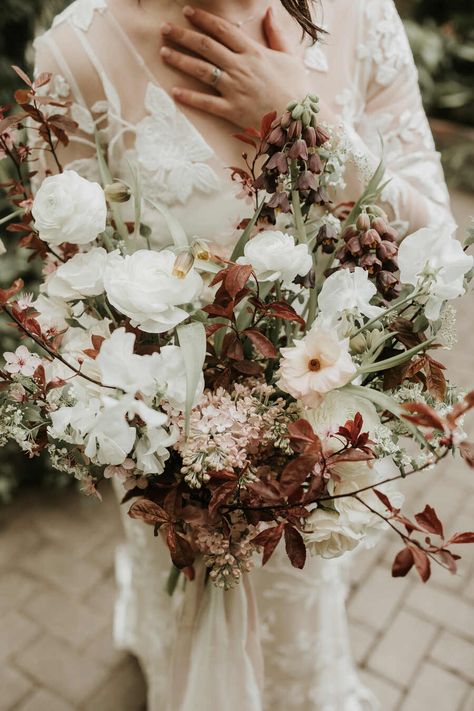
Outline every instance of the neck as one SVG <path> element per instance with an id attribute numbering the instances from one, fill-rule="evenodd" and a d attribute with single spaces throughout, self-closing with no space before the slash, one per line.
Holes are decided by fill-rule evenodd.
<path id="1" fill-rule="evenodd" d="M 262 15 L 268 5 L 274 5 L 273 0 L 269 2 L 263 2 L 263 0 L 141 0 L 141 5 L 150 8 L 150 9 L 157 5 L 178 6 L 182 7 L 187 4 L 204 9 L 212 13 L 225 17 L 231 17 L 236 19 L 240 19 L 252 13 L 258 13 L 261 9 Z"/>

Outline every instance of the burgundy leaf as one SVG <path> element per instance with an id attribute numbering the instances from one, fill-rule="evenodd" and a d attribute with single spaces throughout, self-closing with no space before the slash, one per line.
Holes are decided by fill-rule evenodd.
<path id="1" fill-rule="evenodd" d="M 374 493 L 388 510 L 391 512 L 394 512 L 394 508 L 389 499 L 384 493 L 376 489 L 373 489 Z"/>
<path id="2" fill-rule="evenodd" d="M 208 506 L 208 509 L 211 516 L 215 514 L 220 507 L 230 502 L 236 489 L 236 483 L 234 479 L 233 481 L 227 481 L 214 491 Z"/>
<path id="3" fill-rule="evenodd" d="M 253 269 L 251 265 L 234 265 L 227 269 L 225 280 L 225 289 L 233 300 L 239 292 L 245 287 L 252 273 Z"/>
<path id="4" fill-rule="evenodd" d="M 284 530 L 286 551 L 293 567 L 300 569 L 304 568 L 306 560 L 306 549 L 303 538 L 298 530 L 289 524 L 287 524 Z"/>
<path id="5" fill-rule="evenodd" d="M 304 419 L 300 419 L 289 424 L 288 429 L 291 445 L 294 451 L 302 453 L 307 450 L 311 446 L 316 445 L 321 447 L 320 439 L 319 438 L 314 431 L 310 423 Z"/>
<path id="6" fill-rule="evenodd" d="M 455 557 L 447 550 L 440 550 L 435 554 L 445 566 L 447 566 L 450 572 L 454 575 L 457 571 L 457 565 Z"/>
<path id="7" fill-rule="evenodd" d="M 280 480 L 281 485 L 287 490 L 291 490 L 294 486 L 300 486 L 306 479 L 312 471 L 319 458 L 318 456 L 313 453 L 304 453 L 291 461 L 287 464 L 282 473 Z"/>
<path id="8" fill-rule="evenodd" d="M 265 358 L 276 358 L 279 353 L 271 341 L 264 335 L 256 329 L 249 328 L 244 331 L 244 333 L 252 342 L 257 352 Z"/>
<path id="9" fill-rule="evenodd" d="M 280 541 L 283 533 L 283 524 L 279 524 L 279 525 L 266 529 L 256 536 L 252 541 L 255 545 L 263 547 L 263 554 L 262 565 L 265 565 L 269 560 Z"/>
<path id="10" fill-rule="evenodd" d="M 411 403 L 406 403 L 402 405 L 403 409 L 412 414 L 410 415 L 403 415 L 404 418 L 413 423 L 419 426 L 430 427 L 444 432 L 444 423 L 442 419 L 435 410 L 426 404 L 421 402 L 413 402 Z"/>
<path id="11" fill-rule="evenodd" d="M 425 530 L 431 533 L 438 535 L 442 537 L 444 536 L 443 526 L 436 513 L 434 509 L 428 505 L 426 505 L 424 511 L 414 516 L 418 524 Z"/>
<path id="12" fill-rule="evenodd" d="M 337 464 L 344 462 L 358 462 L 369 461 L 375 459 L 375 455 L 370 451 L 366 452 L 358 449 L 348 449 L 338 454 L 331 455 L 330 459 L 329 461 L 330 465 Z"/>
<path id="13" fill-rule="evenodd" d="M 12 68 L 19 77 L 30 87 L 34 86 L 28 76 L 22 69 L 15 65 L 12 65 Z"/>
<path id="14" fill-rule="evenodd" d="M 463 533 L 457 533 L 452 536 L 449 541 L 449 545 L 457 544 L 461 544 L 474 543 L 474 532 L 465 532 Z"/>
<path id="15" fill-rule="evenodd" d="M 5 305 L 9 300 L 9 299 L 23 289 L 24 283 L 22 279 L 16 279 L 13 283 L 9 288 L 5 289 L 0 289 L 0 306 Z"/>
<path id="16" fill-rule="evenodd" d="M 426 552 L 422 550 L 417 546 L 414 545 L 410 547 L 412 552 L 415 566 L 423 582 L 427 582 L 430 577 L 431 573 L 431 568 L 430 561 Z"/>
<path id="17" fill-rule="evenodd" d="M 268 310 L 272 316 L 279 318 L 283 320 L 294 321 L 298 323 L 304 327 L 306 324 L 305 320 L 289 305 L 283 302 L 275 302 L 268 305 Z"/>
<path id="18" fill-rule="evenodd" d="M 173 564 L 179 569 L 188 568 L 192 566 L 195 560 L 195 555 L 191 545 L 187 539 L 179 533 L 172 527 L 170 527 L 167 533 L 167 543 L 171 556 Z"/>
<path id="19" fill-rule="evenodd" d="M 171 520 L 169 514 L 160 506 L 156 503 L 150 500 L 142 498 L 132 504 L 128 513 L 132 519 L 139 519 L 150 525 L 161 525 L 170 523 Z"/>
<path id="20" fill-rule="evenodd" d="M 460 444 L 459 448 L 461 456 L 465 460 L 469 467 L 474 468 L 474 443 L 465 441 Z"/>
<path id="21" fill-rule="evenodd" d="M 232 367 L 239 372 L 245 375 L 252 375 L 256 376 L 262 374 L 262 367 L 257 363 L 252 361 L 246 360 L 241 361 L 237 361 L 232 363 Z"/>
<path id="22" fill-rule="evenodd" d="M 405 547 L 396 556 L 392 566 L 392 577 L 405 577 L 414 565 L 414 559 L 411 548 Z"/>
<path id="23" fill-rule="evenodd" d="M 233 134 L 233 138 L 237 138 L 236 139 L 245 143 L 252 146 L 254 148 L 256 148 L 256 144 L 253 140 L 246 136 L 242 134 L 236 133 L 238 134 Z"/>

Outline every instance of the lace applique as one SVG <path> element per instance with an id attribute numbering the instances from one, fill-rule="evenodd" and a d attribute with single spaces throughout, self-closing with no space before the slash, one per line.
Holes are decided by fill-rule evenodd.
<path id="1" fill-rule="evenodd" d="M 312 70 L 327 73 L 329 70 L 329 66 L 327 58 L 320 44 L 318 43 L 314 43 L 306 48 L 304 55 L 304 62 L 307 67 Z"/>
<path id="2" fill-rule="evenodd" d="M 213 151 L 194 127 L 177 108 L 172 100 L 164 90 L 150 82 L 145 99 L 145 107 L 150 114 L 136 126 L 136 151 L 143 171 L 148 174 L 144 184 L 152 184 L 155 193 L 160 200 L 168 204 L 172 204 L 178 202 L 184 204 L 195 189 L 205 193 L 210 193 L 218 190 L 220 185 L 217 175 L 206 162 L 214 156 Z"/>
<path id="3" fill-rule="evenodd" d="M 382 86 L 388 86 L 394 81 L 401 69 L 412 61 L 408 41 L 402 23 L 392 0 L 368 0 L 364 11 L 366 24 L 369 29 L 364 41 L 359 44 L 357 50 L 358 59 L 374 63 L 375 67 L 374 78 L 377 83 Z"/>
<path id="4" fill-rule="evenodd" d="M 60 14 L 56 16 L 51 27 L 54 27 L 66 21 L 70 21 L 77 28 L 85 32 L 89 29 L 92 23 L 95 10 L 96 11 L 104 12 L 107 8 L 106 0 L 76 0 Z"/>

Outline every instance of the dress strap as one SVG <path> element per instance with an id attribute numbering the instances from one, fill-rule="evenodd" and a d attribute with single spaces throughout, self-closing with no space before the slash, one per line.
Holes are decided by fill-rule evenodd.
<path id="1" fill-rule="evenodd" d="M 48 32 L 35 40 L 35 47 L 38 42 L 44 43 L 51 53 L 59 68 L 61 73 L 67 81 L 71 89 L 72 94 L 76 103 L 78 103 L 87 108 L 87 105 L 79 86 L 63 54 L 57 44 L 51 32 Z"/>
<path id="2" fill-rule="evenodd" d="M 136 61 L 146 74 L 151 82 L 159 86 L 159 83 L 135 45 L 114 14 L 109 8 L 106 16 L 110 24 L 125 44 Z"/>
<path id="3" fill-rule="evenodd" d="M 94 67 L 101 81 L 105 96 L 117 117 L 121 117 L 121 104 L 119 96 L 108 76 L 103 65 L 92 46 L 87 38 L 86 34 L 73 25 L 72 28 L 74 33 L 84 50 L 91 63 Z"/>

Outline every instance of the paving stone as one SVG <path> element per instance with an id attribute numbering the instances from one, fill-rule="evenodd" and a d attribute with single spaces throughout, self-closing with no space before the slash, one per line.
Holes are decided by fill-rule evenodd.
<path id="1" fill-rule="evenodd" d="M 387 626 L 397 607 L 403 599 L 410 583 L 408 578 L 402 579 L 391 579 L 389 570 L 378 566 L 359 588 L 349 602 L 349 614 L 350 618 L 363 623 L 375 629 L 382 630 Z"/>
<path id="2" fill-rule="evenodd" d="M 108 680 L 83 706 L 84 711 L 145 711 L 146 703 L 146 688 L 144 678 L 139 666 L 134 658 L 129 657 L 114 673 Z"/>
<path id="3" fill-rule="evenodd" d="M 31 682 L 22 674 L 17 670 L 3 663 L 0 669 L 0 711 L 12 711 L 17 708 L 17 704 L 28 694 L 32 687 Z"/>
<path id="4" fill-rule="evenodd" d="M 72 595 L 79 596 L 83 594 L 94 586 L 102 576 L 102 570 L 88 561 L 75 559 L 65 550 L 50 544 L 36 554 L 25 558 L 19 563 L 23 569 Z"/>
<path id="5" fill-rule="evenodd" d="M 443 632 L 437 640 L 435 645 L 431 652 L 431 657 L 440 665 L 454 672 L 463 676 L 469 681 L 474 684 L 474 645 L 448 632 Z M 474 626 L 474 619 L 472 623 Z"/>
<path id="6" fill-rule="evenodd" d="M 11 611 L 2 618 L 0 637 L 0 664 L 7 658 L 20 651 L 39 634 L 40 628 L 34 623 L 19 612 L 15 611 Z"/>
<path id="7" fill-rule="evenodd" d="M 49 589 L 33 599 L 28 606 L 26 614 L 45 630 L 55 636 L 60 638 L 76 647 L 84 646 L 89 640 L 96 636 L 99 631 L 104 629 L 106 622 L 99 614 L 82 604 L 74 597 Z"/>
<path id="8" fill-rule="evenodd" d="M 87 658 L 97 660 L 108 667 L 112 668 L 123 662 L 127 655 L 124 651 L 117 650 L 114 646 L 113 633 L 113 625 L 111 619 L 110 624 L 91 640 L 81 649 L 81 653 Z"/>
<path id="9" fill-rule="evenodd" d="M 468 692 L 468 686 L 462 679 L 429 662 L 425 662 L 417 675 L 409 692 L 399 711 L 456 711 Z"/>
<path id="10" fill-rule="evenodd" d="M 401 609 L 384 632 L 382 637 L 371 653 L 368 663 L 369 667 L 399 685 L 407 686 L 420 662 L 426 655 L 434 639 L 437 632 L 436 626 L 415 616 Z"/>
<path id="11" fill-rule="evenodd" d="M 457 595 L 427 585 L 423 587 L 421 583 L 412 589 L 408 596 L 406 603 L 407 607 L 433 622 L 460 636 L 466 636 L 474 641 L 474 606 L 463 600 Z"/>
<path id="12" fill-rule="evenodd" d="M 104 683 L 107 675 L 107 668 L 94 660 L 90 660 L 65 643 L 52 637 L 45 635 L 16 657 L 16 664 L 22 670 L 35 679 L 40 686 L 44 686 L 73 704 L 78 705 L 85 701 L 92 693 Z"/>
<path id="13" fill-rule="evenodd" d="M 402 690 L 388 681 L 382 679 L 377 675 L 367 670 L 363 670 L 358 674 L 361 680 L 373 693 L 379 702 L 381 711 L 396 711 L 397 708 L 402 696 Z M 418 711 L 422 711 L 420 708 Z"/>
<path id="14" fill-rule="evenodd" d="M 0 615 L 4 615 L 11 610 L 20 608 L 33 594 L 39 588 L 38 583 L 29 576 L 22 572 L 15 570 L 0 574 Z"/>
<path id="15" fill-rule="evenodd" d="M 373 629 L 370 629 L 365 625 L 353 621 L 350 625 L 350 629 L 351 649 L 357 664 L 362 664 L 365 660 L 370 650 L 375 643 L 376 638 L 376 634 Z"/>
<path id="16" fill-rule="evenodd" d="M 469 692 L 467 697 L 462 707 L 461 711 L 473 711 L 474 707 L 474 688 L 473 690 Z"/>
<path id="17" fill-rule="evenodd" d="M 56 695 L 44 689 L 38 690 L 22 704 L 18 707 L 18 711 L 73 711 L 76 707 L 72 706 L 67 702 L 60 698 Z"/>

